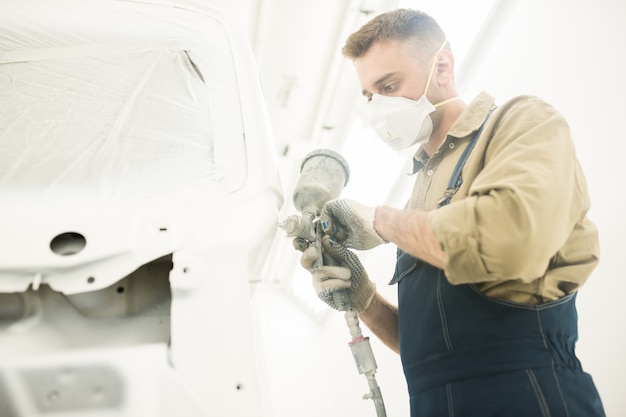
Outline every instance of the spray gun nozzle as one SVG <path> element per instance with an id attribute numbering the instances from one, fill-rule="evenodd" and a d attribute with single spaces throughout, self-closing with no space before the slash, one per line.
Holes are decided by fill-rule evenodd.
<path id="1" fill-rule="evenodd" d="M 294 215 L 290 215 L 282 222 L 278 224 L 289 236 L 302 238 L 310 242 L 314 241 L 316 238 L 316 234 L 314 220 L 314 216 L 306 212 L 301 215 L 303 216 Z"/>

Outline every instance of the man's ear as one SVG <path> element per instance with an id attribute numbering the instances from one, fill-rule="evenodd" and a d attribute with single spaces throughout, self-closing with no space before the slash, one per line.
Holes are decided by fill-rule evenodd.
<path id="1" fill-rule="evenodd" d="M 440 52 L 436 65 L 435 70 L 435 79 L 439 86 L 449 84 L 453 80 L 454 76 L 455 61 L 452 52 L 445 49 Z"/>

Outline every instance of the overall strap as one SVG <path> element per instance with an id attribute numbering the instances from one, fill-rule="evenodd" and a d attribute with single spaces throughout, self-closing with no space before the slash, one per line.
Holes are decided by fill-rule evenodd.
<path id="1" fill-rule="evenodd" d="M 444 196 L 438 201 L 438 208 L 449 204 L 451 199 L 461 186 L 463 182 L 461 174 L 464 166 L 479 137 L 482 132 L 486 122 L 494 109 L 490 110 L 482 124 L 473 136 L 462 154 L 456 165 L 449 181 L 447 190 L 444 192 Z"/>

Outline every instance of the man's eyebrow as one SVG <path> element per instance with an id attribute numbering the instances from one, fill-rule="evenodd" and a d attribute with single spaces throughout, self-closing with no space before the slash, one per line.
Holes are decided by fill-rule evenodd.
<path id="1" fill-rule="evenodd" d="M 382 85 L 390 78 L 396 75 L 398 73 L 396 72 L 391 72 L 385 74 L 378 79 L 374 84 L 375 87 L 379 90 Z M 363 89 L 361 93 L 364 96 L 368 97 L 371 93 L 367 90 Z"/>

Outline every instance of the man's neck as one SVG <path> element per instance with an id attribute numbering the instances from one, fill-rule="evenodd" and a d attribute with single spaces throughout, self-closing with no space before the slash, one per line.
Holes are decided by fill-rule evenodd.
<path id="1" fill-rule="evenodd" d="M 467 105 L 463 100 L 459 99 L 445 104 L 440 108 L 441 113 L 440 118 L 437 123 L 434 123 L 434 129 L 429 141 L 423 145 L 423 148 L 429 156 L 432 156 L 443 142 L 449 131 L 458 118 L 467 106 Z"/>

